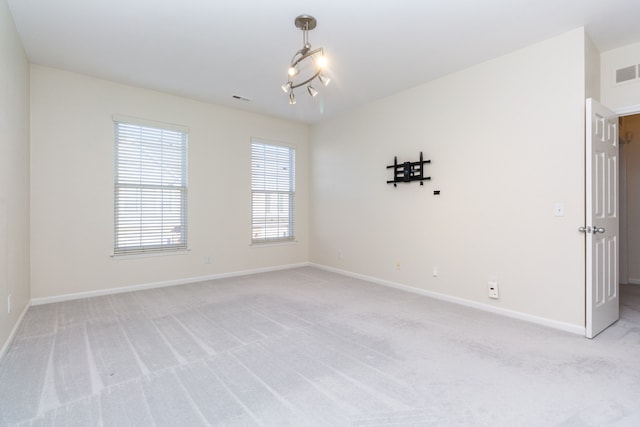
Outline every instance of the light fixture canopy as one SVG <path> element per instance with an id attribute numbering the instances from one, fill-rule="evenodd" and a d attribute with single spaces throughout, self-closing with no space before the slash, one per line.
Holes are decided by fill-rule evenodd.
<path id="1" fill-rule="evenodd" d="M 295 104 L 295 100 L 294 89 L 308 84 L 307 91 L 311 97 L 315 97 L 319 93 L 310 83 L 317 78 L 325 86 L 329 85 L 330 79 L 326 74 L 322 74 L 326 69 L 328 62 L 322 47 L 312 50 L 311 45 L 308 40 L 308 32 L 317 27 L 317 20 L 313 17 L 309 15 L 299 15 L 294 22 L 296 27 L 303 31 L 303 47 L 295 53 L 291 60 L 290 65 L 287 72 L 288 76 L 288 81 L 281 87 L 285 93 L 289 93 L 289 104 Z"/>

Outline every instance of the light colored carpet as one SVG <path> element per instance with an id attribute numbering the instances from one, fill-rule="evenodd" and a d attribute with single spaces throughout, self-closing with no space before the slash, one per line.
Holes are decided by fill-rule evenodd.
<path id="1" fill-rule="evenodd" d="M 256 426 L 640 426 L 640 287 L 623 286 L 622 318 L 618 323 L 593 340 L 311 268 L 303 268 L 236 278 L 31 307 L 15 340 L 0 365 L 0 425 L 69 426 L 196 426 L 203 425 Z"/>

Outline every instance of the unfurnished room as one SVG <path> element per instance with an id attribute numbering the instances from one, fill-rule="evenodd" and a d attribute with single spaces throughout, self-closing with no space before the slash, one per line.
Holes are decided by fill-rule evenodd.
<path id="1" fill-rule="evenodd" d="M 0 426 L 640 426 L 640 2 L 629 0 L 350 1 L 0 0 Z"/>

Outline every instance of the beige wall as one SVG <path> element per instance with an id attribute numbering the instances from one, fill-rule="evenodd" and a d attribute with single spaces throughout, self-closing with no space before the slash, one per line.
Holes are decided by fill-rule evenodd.
<path id="1" fill-rule="evenodd" d="M 601 84 L 601 68 L 600 53 L 595 45 L 588 35 L 585 34 L 585 82 L 586 98 L 592 98 L 600 102 L 601 96 L 600 86 Z"/>
<path id="2" fill-rule="evenodd" d="M 32 166 L 31 195 L 32 240 L 31 251 L 32 273 L 32 298 L 39 298 L 120 287 L 189 279 L 308 261 L 308 126 L 239 111 L 35 65 L 31 67 L 31 151 Z M 113 243 L 113 114 L 120 114 L 189 127 L 189 254 L 182 255 L 121 259 L 112 259 Z M 295 144 L 297 151 L 297 244 L 263 247 L 250 246 L 250 137 L 256 137 Z M 211 257 L 211 264 L 205 264 L 205 257 Z"/>
<path id="3" fill-rule="evenodd" d="M 601 53 L 601 98 L 603 105 L 615 111 L 632 106 L 637 106 L 636 111 L 640 110 L 640 79 L 626 83 L 618 84 L 615 83 L 615 70 L 635 64 L 640 64 L 640 43 L 636 43 Z"/>
<path id="4" fill-rule="evenodd" d="M 132 285 L 181 280 L 238 271 L 311 261 L 332 267 L 577 326 L 584 326 L 584 237 L 575 231 L 583 221 L 584 191 L 584 96 L 598 97 L 598 54 L 580 29 L 378 101 L 312 128 L 311 146 L 306 126 L 34 65 L 31 74 L 31 155 L 32 297 L 41 298 Z M 190 252 L 186 255 L 113 260 L 111 256 L 113 239 L 113 113 L 184 125 L 190 128 Z M 250 136 L 298 144 L 298 244 L 255 248 L 249 245 L 249 140 Z M 416 184 L 385 185 L 391 174 L 386 168 L 396 154 L 400 161 L 417 160 L 420 150 L 433 162 L 425 170 L 434 178 L 423 187 Z M 487 299 L 485 286 L 490 278 L 498 278 L 501 295 L 499 302 Z M 554 204 L 564 204 L 564 217 L 554 217 Z"/>
<path id="5" fill-rule="evenodd" d="M 311 129 L 311 262 L 429 291 L 543 318 L 579 329 L 584 326 L 585 260 L 584 236 L 576 230 L 584 222 L 584 115 L 586 52 L 584 31 L 579 29 L 367 105 Z M 433 162 L 425 170 L 433 179 L 422 187 L 416 183 L 393 185 L 384 183 L 393 176 L 386 168 L 397 155 L 400 162 L 417 160 L 420 151 Z M 487 298 L 487 281 L 498 278 L 501 298 L 497 301 Z M 554 216 L 554 204 L 564 204 L 564 217 Z M 439 277 L 431 275 L 436 267 Z"/>
<path id="6" fill-rule="evenodd" d="M 0 95 L 0 129 L 2 133 L 0 140 L 0 355 L 17 321 L 30 299 L 29 276 L 29 66 L 14 26 L 6 0 L 0 0 L 0 87 L 2 91 Z M 8 295 L 12 297 L 12 312 L 8 314 Z"/>

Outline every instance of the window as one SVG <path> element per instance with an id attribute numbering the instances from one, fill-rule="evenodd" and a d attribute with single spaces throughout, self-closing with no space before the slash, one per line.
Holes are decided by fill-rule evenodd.
<path id="1" fill-rule="evenodd" d="M 254 140 L 251 145 L 252 217 L 252 243 L 268 242 L 289 241 L 294 239 L 295 157 L 295 149 L 288 146 L 270 144 Z"/>
<path id="2" fill-rule="evenodd" d="M 187 248 L 187 130 L 176 126 L 156 124 L 150 126 L 127 122 L 115 119 L 115 234 L 114 255 L 121 255 L 182 250 Z"/>

